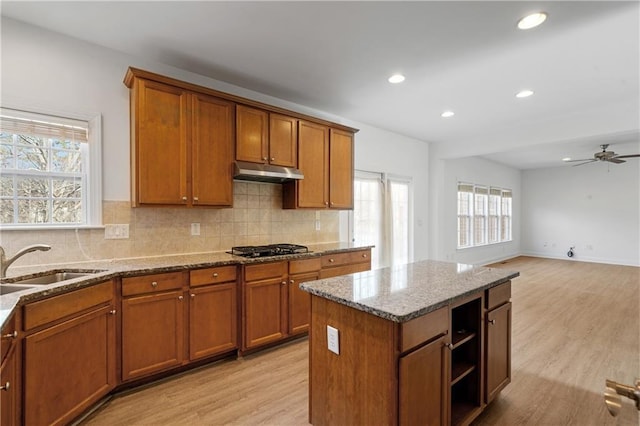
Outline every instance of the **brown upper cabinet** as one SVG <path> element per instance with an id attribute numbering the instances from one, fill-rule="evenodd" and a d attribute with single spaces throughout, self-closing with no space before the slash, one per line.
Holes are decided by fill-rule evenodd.
<path id="1" fill-rule="evenodd" d="M 235 103 L 204 94 L 196 93 L 177 87 L 140 78 L 133 78 L 131 88 L 131 132 L 132 202 L 133 206 L 158 205 L 210 206 L 231 206 L 233 198 L 232 191 L 232 174 Z"/>
<path id="2" fill-rule="evenodd" d="M 304 176 L 303 180 L 284 184 L 283 208 L 353 209 L 353 140 L 357 129 L 287 110 L 135 68 L 129 68 L 124 80 L 125 85 L 130 88 L 131 146 L 131 190 L 133 206 L 157 206 L 166 205 L 231 207 L 233 198 L 233 160 L 256 163 L 298 168 Z"/>
<path id="3" fill-rule="evenodd" d="M 236 105 L 236 160 L 264 164 L 268 164 L 289 167 L 297 167 L 297 119 L 289 116 L 273 113 L 264 110 L 241 105 Z"/>
<path id="4" fill-rule="evenodd" d="M 283 188 L 283 208 L 344 209 L 353 209 L 353 132 L 344 131 L 305 121 L 300 121 L 298 135 L 298 165 L 304 176 L 304 180 L 286 183 Z"/>

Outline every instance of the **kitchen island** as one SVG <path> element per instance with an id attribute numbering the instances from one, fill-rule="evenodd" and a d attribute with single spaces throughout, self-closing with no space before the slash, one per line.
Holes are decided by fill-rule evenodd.
<path id="1" fill-rule="evenodd" d="M 309 421 L 314 425 L 337 424 L 444 424 L 468 424 L 485 408 L 510 381 L 511 289 L 510 280 L 518 276 L 518 272 L 461 264 L 433 261 L 423 261 L 415 263 L 301 284 L 301 288 L 311 294 Z"/>

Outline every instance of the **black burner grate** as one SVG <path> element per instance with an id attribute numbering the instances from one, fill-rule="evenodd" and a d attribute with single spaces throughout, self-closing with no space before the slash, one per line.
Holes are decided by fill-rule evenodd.
<path id="1" fill-rule="evenodd" d="M 291 244 L 282 244 L 276 244 L 257 246 L 241 246 L 233 247 L 229 253 L 234 255 L 246 257 L 260 257 L 284 255 L 293 254 L 306 253 L 310 252 L 306 246 Z"/>

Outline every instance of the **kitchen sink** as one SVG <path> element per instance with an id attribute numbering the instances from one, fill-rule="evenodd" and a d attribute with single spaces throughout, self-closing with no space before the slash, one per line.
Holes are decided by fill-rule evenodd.
<path id="1" fill-rule="evenodd" d="M 29 284 L 44 285 L 51 284 L 73 279 L 87 276 L 93 274 L 89 272 L 57 272 L 55 273 L 51 273 L 32 278 L 20 280 L 14 282 L 11 284 Z"/>
<path id="2" fill-rule="evenodd" d="M 33 286 L 23 285 L 22 285 L 0 284 L 0 295 L 3 295 L 12 293 L 33 288 Z"/>

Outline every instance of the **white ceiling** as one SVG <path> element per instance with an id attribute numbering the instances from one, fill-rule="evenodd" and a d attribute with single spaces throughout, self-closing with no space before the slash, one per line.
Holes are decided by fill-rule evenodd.
<path id="1" fill-rule="evenodd" d="M 558 165 L 561 157 L 591 155 L 604 143 L 617 144 L 640 140 L 640 7 L 638 2 L 593 1 L 543 2 L 498 1 L 444 2 L 177 2 L 15 2 L 2 0 L 2 15 L 147 59 L 166 64 L 432 143 L 442 157 L 481 155 L 522 169 Z M 516 21 L 530 11 L 544 10 L 550 16 L 542 26 L 528 31 L 517 30 Z M 395 72 L 406 74 L 406 82 L 391 86 L 386 79 Z M 516 99 L 514 94 L 525 87 L 536 91 L 531 98 Z M 457 114 L 448 120 L 439 116 L 447 108 Z"/>

